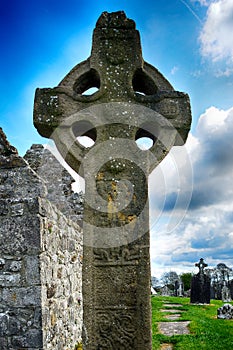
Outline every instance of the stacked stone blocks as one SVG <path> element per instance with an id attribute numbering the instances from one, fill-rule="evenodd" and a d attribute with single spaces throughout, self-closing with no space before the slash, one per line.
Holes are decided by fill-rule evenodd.
<path id="1" fill-rule="evenodd" d="M 48 200 L 47 195 L 48 191 L 42 178 L 37 175 L 23 158 L 19 157 L 16 150 L 8 144 L 2 130 L 0 130 L 0 256 L 0 350 L 26 349 L 30 350 L 49 349 L 74 349 L 77 342 L 81 338 L 82 314 L 81 281 L 82 251 L 82 238 L 80 226 L 58 210 L 55 204 Z"/>

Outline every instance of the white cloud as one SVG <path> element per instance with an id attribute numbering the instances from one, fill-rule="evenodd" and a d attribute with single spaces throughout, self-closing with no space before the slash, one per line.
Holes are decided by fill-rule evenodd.
<path id="1" fill-rule="evenodd" d="M 232 184 L 233 172 L 233 145 L 232 141 L 233 129 L 233 108 L 226 110 L 221 110 L 211 106 L 200 116 L 195 135 L 190 134 L 185 147 L 190 158 L 193 170 L 193 190 L 189 209 L 181 202 L 175 206 L 173 197 L 177 192 L 177 183 L 180 175 L 187 176 L 187 165 L 180 162 L 177 166 L 178 170 L 178 177 L 173 163 L 169 168 L 169 158 L 166 166 L 161 164 L 164 187 L 161 191 L 166 194 L 160 217 L 151 228 L 151 241 L 152 271 L 158 275 L 166 271 L 173 270 L 178 272 L 193 271 L 195 263 L 203 256 L 209 265 L 216 266 L 220 261 L 233 268 L 233 188 Z M 151 223 L 153 224 L 153 216 L 158 212 L 160 194 L 158 189 L 151 198 Z M 171 216 L 184 218 L 181 223 L 168 227 Z M 189 178 L 187 178 L 180 189 L 180 195 L 187 193 Z M 153 183 L 160 185 L 159 181 Z"/>
<path id="2" fill-rule="evenodd" d="M 203 27 L 200 35 L 201 47 L 201 52 L 204 57 L 211 58 L 215 62 L 225 60 L 225 64 L 228 66 L 233 64 L 233 38 L 232 34 L 233 30 L 233 0 L 219 0 L 217 1 L 211 2 L 208 8 L 206 20 Z M 227 67 L 223 72 L 230 72 Z"/>
<path id="3" fill-rule="evenodd" d="M 215 76 L 218 77 L 230 77 L 233 73 L 233 66 L 232 68 L 230 67 L 226 67 L 219 69 L 215 72 Z"/>
<path id="4" fill-rule="evenodd" d="M 171 74 L 173 75 L 180 69 L 176 66 L 174 66 L 171 70 Z"/>

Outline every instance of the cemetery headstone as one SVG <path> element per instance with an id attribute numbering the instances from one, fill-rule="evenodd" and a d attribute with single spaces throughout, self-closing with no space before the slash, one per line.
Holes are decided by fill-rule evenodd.
<path id="1" fill-rule="evenodd" d="M 232 279 L 229 283 L 230 287 L 229 286 L 230 290 L 231 298 L 233 301 L 233 281 Z"/>
<path id="2" fill-rule="evenodd" d="M 184 295 L 184 286 L 182 281 L 179 281 L 179 287 L 177 292 L 179 297 L 183 297 Z"/>
<path id="3" fill-rule="evenodd" d="M 161 295 L 164 296 L 171 296 L 172 295 L 172 291 L 169 289 L 167 285 L 165 285 L 165 286 L 161 288 Z"/>
<path id="4" fill-rule="evenodd" d="M 180 281 L 176 280 L 174 286 L 174 296 L 178 296 L 179 282 Z"/>
<path id="5" fill-rule="evenodd" d="M 216 289 L 215 285 L 211 285 L 210 290 L 210 299 L 216 299 Z"/>
<path id="6" fill-rule="evenodd" d="M 217 313 L 217 318 L 222 319 L 233 319 L 233 307 L 232 305 L 227 303 L 228 304 L 224 304 L 222 307 L 218 308 Z"/>
<path id="7" fill-rule="evenodd" d="M 83 348 L 89 350 L 104 349 L 109 350 L 122 349 L 151 349 L 150 273 L 149 232 L 148 176 L 166 155 L 173 145 L 182 145 L 186 140 L 190 126 L 191 118 L 189 99 L 187 94 L 175 91 L 169 82 L 154 67 L 143 61 L 139 34 L 133 21 L 125 16 L 124 12 L 109 13 L 104 12 L 98 20 L 94 31 L 91 56 L 85 61 L 73 68 L 57 87 L 50 89 L 37 89 L 35 98 L 34 123 L 39 133 L 45 137 L 52 138 L 61 154 L 68 164 L 85 179 L 85 195 L 83 232 L 84 236 L 83 263 L 83 301 L 84 309 Z M 137 140 L 147 137 L 153 144 L 148 150 L 141 150 L 137 145 Z M 82 137 L 88 137 L 92 144 L 88 146 L 81 142 Z M 90 88 L 97 88 L 96 92 L 88 94 Z"/>
<path id="8" fill-rule="evenodd" d="M 223 263 L 219 263 L 215 268 L 209 269 L 205 269 L 207 275 L 207 272 L 211 279 L 211 299 L 215 299 L 222 300 L 223 298 L 229 300 L 229 297 L 226 297 L 226 294 L 230 294 L 230 298 L 233 299 L 232 280 L 233 274 L 232 269 L 227 266 L 227 265 Z M 228 287 L 229 291 L 227 289 Z"/>
<path id="9" fill-rule="evenodd" d="M 194 264 L 200 269 L 198 273 L 192 277 L 191 284 L 191 303 L 196 303 L 209 304 L 210 302 L 210 277 L 205 274 L 204 269 L 204 268 L 208 266 L 205 262 L 204 264 L 204 260 L 202 257 L 199 262 L 199 263 Z"/>
<path id="10" fill-rule="evenodd" d="M 231 295 L 230 290 L 227 285 L 225 281 L 224 282 L 222 289 L 222 301 L 225 302 L 230 302 L 231 300 Z"/>

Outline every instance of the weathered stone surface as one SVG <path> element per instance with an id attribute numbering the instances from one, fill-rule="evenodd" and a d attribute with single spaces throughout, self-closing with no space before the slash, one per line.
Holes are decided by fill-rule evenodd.
<path id="1" fill-rule="evenodd" d="M 173 344 L 171 343 L 172 344 L 166 343 L 164 343 L 162 344 L 160 349 L 163 350 L 173 350 Z"/>
<path id="2" fill-rule="evenodd" d="M 27 283 L 25 267 L 25 260 L 30 255 L 34 260 L 38 260 L 38 255 L 41 251 L 40 232 L 40 221 L 37 215 L 39 206 L 38 197 L 46 194 L 46 190 L 43 183 L 37 176 L 27 165 L 23 158 L 19 157 L 16 150 L 7 143 L 7 151 L 2 152 L 1 156 L 0 179 L 0 199 L 1 203 L 0 218 L 0 257 L 2 262 L 0 272 L 0 301 L 1 329 L 0 334 L 3 339 L 3 348 L 12 349 L 18 349 L 26 343 L 25 337 L 28 332 L 37 332 L 42 333 L 42 324 L 37 317 L 37 325 L 31 320 L 35 320 L 37 312 L 41 313 L 41 289 L 38 281 L 33 285 Z M 40 338 L 37 335 L 36 348 L 43 347 L 42 342 L 38 344 Z M 34 347 L 35 344 L 27 338 L 27 347 Z M 0 140 L 7 140 L 3 136 Z M 13 160 L 16 156 L 16 162 Z"/>
<path id="3" fill-rule="evenodd" d="M 164 296 L 170 296 L 174 293 L 171 292 L 173 291 L 169 289 L 168 286 L 165 285 L 165 286 L 161 288 L 161 295 Z"/>
<path id="4" fill-rule="evenodd" d="M 27 152 L 24 157 L 30 166 L 44 181 L 48 190 L 47 199 L 59 209 L 63 214 L 79 224 L 82 225 L 83 213 L 83 207 L 84 195 L 81 193 L 74 193 L 72 189 L 72 185 L 74 182 L 74 180 L 67 170 L 61 166 L 61 164 L 49 150 L 38 144 L 34 144 Z"/>
<path id="5" fill-rule="evenodd" d="M 0 167 L 8 168 L 8 167 L 12 168 L 20 166 L 24 166 L 25 164 L 22 159 L 22 158 L 18 156 L 18 153 L 15 147 L 11 146 L 7 140 L 7 139 L 1 127 L 0 129 Z"/>
<path id="6" fill-rule="evenodd" d="M 18 155 L 17 149 L 15 147 L 11 146 L 6 137 L 6 136 L 3 131 L 1 127 L 0 130 L 0 155 L 3 156 L 8 157 L 12 155 Z"/>
<path id="7" fill-rule="evenodd" d="M 7 338 L 5 337 L 1 337 L 0 335 L 0 338 L 1 350 L 9 350 Z"/>
<path id="8" fill-rule="evenodd" d="M 222 307 L 218 308 L 217 313 L 217 318 L 222 319 L 233 319 L 233 306 L 230 304 L 224 304 Z"/>
<path id="9" fill-rule="evenodd" d="M 188 327 L 190 323 L 190 321 L 180 321 L 176 322 L 159 322 L 158 328 L 161 333 L 168 336 L 181 335 L 186 334 L 190 334 L 189 328 Z"/>
<path id="10" fill-rule="evenodd" d="M 43 310 L 42 317 L 44 349 L 72 349 L 77 341 L 81 339 L 82 317 L 82 272 L 81 268 L 82 264 L 82 237 L 80 227 L 70 220 L 68 220 L 53 206 L 46 200 L 42 198 L 41 203 L 42 210 L 46 213 L 46 217 L 41 217 L 42 247 L 42 251 L 40 257 L 40 271 L 42 291 L 42 300 Z"/>
<path id="11" fill-rule="evenodd" d="M 83 294 L 84 300 L 84 349 L 151 349 L 150 277 L 149 236 L 148 175 L 165 156 L 173 145 L 179 145 L 185 142 L 190 127 L 191 117 L 189 99 L 187 94 L 175 91 L 158 70 L 143 61 L 139 35 L 132 20 L 127 18 L 123 12 L 110 13 L 104 12 L 98 20 L 94 31 L 91 57 L 73 68 L 57 87 L 50 89 L 37 89 L 35 97 L 34 114 L 34 124 L 41 135 L 53 139 L 60 152 L 69 165 L 85 179 L 84 224 Z M 152 140 L 153 145 L 148 152 L 138 148 L 135 141 L 145 136 Z M 94 143 L 94 147 L 85 147 L 78 141 L 81 136 L 88 136 Z M 89 96 L 84 93 L 91 87 L 96 87 L 98 91 Z"/>
<path id="12" fill-rule="evenodd" d="M 24 336 L 20 335 L 21 336 L 13 336 L 10 341 L 9 346 L 13 348 L 14 349 L 24 348 L 24 349 L 29 347 L 40 348 L 43 340 L 42 337 L 42 329 L 36 330 L 30 330 L 30 328 Z"/>
<path id="13" fill-rule="evenodd" d="M 161 309 L 161 312 L 165 312 L 174 313 L 174 314 L 178 312 L 181 312 L 182 314 L 183 310 L 173 309 L 168 309 L 170 308 L 166 309 Z"/>
<path id="14" fill-rule="evenodd" d="M 210 276 L 211 280 L 211 299 L 216 299 L 221 300 L 225 302 L 230 302 L 233 298 L 233 270 L 223 263 L 219 263 L 216 267 L 212 268 L 210 268 L 205 272 Z"/>
<path id="15" fill-rule="evenodd" d="M 233 299 L 233 281 L 232 279 L 229 283 L 229 286 L 231 295 L 231 299 Z"/>
<path id="16" fill-rule="evenodd" d="M 222 301 L 225 302 L 230 302 L 231 300 L 231 295 L 230 290 L 227 285 L 225 281 L 224 284 L 222 288 Z"/>
<path id="17" fill-rule="evenodd" d="M 55 193 L 56 183 L 49 192 L 51 182 L 46 182 L 34 172 L 40 168 L 30 168 L 25 160 L 18 156 L 14 148 L 7 143 L 6 137 L 1 134 L 1 138 L 8 147 L 8 151 L 1 151 L 2 161 L 0 169 L 0 297 L 0 350 L 28 349 L 26 350 L 73 349 L 77 341 L 81 339 L 82 317 L 81 277 L 82 255 L 82 237 L 81 228 L 68 217 L 74 216 L 71 208 L 59 206 L 59 189 L 53 199 L 51 193 Z M 68 190 L 70 183 L 59 177 L 58 165 L 56 165 L 57 177 L 57 184 L 68 185 L 64 190 Z M 31 164 L 39 164 L 41 160 L 36 153 L 31 152 Z M 51 167 L 46 176 L 53 171 L 52 167 L 53 161 L 47 165 Z M 11 160 L 17 155 L 17 166 Z M 55 205 L 58 204 L 59 209 L 64 209 L 64 215 Z M 61 200 L 63 195 L 61 190 Z M 50 180 L 55 182 L 54 178 Z"/>
<path id="18" fill-rule="evenodd" d="M 181 316 L 181 314 L 173 314 L 171 315 L 165 315 L 164 318 L 165 318 L 172 321 L 175 320 L 179 319 Z"/>
<path id="19" fill-rule="evenodd" d="M 194 264 L 199 268 L 199 273 L 193 276 L 191 282 L 191 293 L 190 302 L 193 303 L 209 304 L 210 302 L 210 277 L 205 274 L 204 272 L 204 268 L 208 266 L 208 265 L 204 263 L 204 259 L 201 258 L 199 263 Z"/>
<path id="20" fill-rule="evenodd" d="M 34 115 L 34 123 L 41 135 L 54 138 L 57 145 L 63 156 L 77 172 L 81 172 L 80 165 L 88 150 L 80 149 L 76 144 L 76 136 L 85 135 L 95 138 L 95 132 L 103 134 L 103 127 L 113 122 L 112 118 L 108 119 L 109 110 L 103 105 L 105 114 L 102 120 L 95 118 L 96 109 L 89 110 L 92 115 L 90 120 L 85 120 L 85 115 L 76 113 L 91 106 L 113 102 L 127 102 L 123 106 L 120 104 L 123 110 L 114 115 L 115 122 L 126 124 L 126 117 L 128 112 L 127 123 L 129 123 L 135 110 L 127 111 L 134 104 L 148 108 L 154 112 L 147 121 L 146 109 L 137 111 L 144 114 L 141 120 L 131 120 L 132 125 L 137 127 L 129 133 L 128 137 L 135 139 L 140 133 L 145 136 L 149 134 L 156 139 L 159 133 L 160 142 L 165 143 L 160 149 L 158 141 L 151 151 L 156 150 L 156 156 L 159 162 L 164 156 L 163 152 L 167 152 L 167 146 L 161 131 L 162 126 L 178 131 L 173 136 L 176 140 L 172 144 L 180 144 L 186 139 L 191 119 L 190 107 L 188 95 L 174 90 L 170 83 L 153 67 L 143 61 L 142 57 L 139 34 L 129 23 L 134 23 L 125 17 L 124 12 L 114 14 L 103 13 L 94 31 L 93 39 L 92 54 L 90 58 L 76 66 L 61 82 L 58 87 L 51 89 L 37 89 L 35 98 Z M 99 91 L 89 96 L 84 93 L 89 87 L 98 87 Z M 159 114 L 165 117 L 162 122 L 169 121 L 166 125 L 159 124 Z M 122 130 L 122 135 L 126 135 L 127 131 Z M 103 143 L 103 135 L 99 141 Z M 116 112 L 119 103 L 113 112 Z M 113 29 L 113 23 L 117 25 Z"/>

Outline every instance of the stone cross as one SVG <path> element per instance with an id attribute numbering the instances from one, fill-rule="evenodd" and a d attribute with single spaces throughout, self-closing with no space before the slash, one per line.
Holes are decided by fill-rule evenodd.
<path id="1" fill-rule="evenodd" d="M 56 88 L 36 89 L 34 112 L 34 124 L 41 135 L 54 140 L 59 151 L 68 164 L 85 179 L 85 196 L 83 229 L 84 235 L 83 260 L 83 348 L 89 350 L 105 349 L 110 350 L 123 349 L 128 350 L 151 349 L 150 265 L 149 236 L 148 176 L 174 145 L 181 145 L 185 142 L 190 128 L 191 116 L 189 99 L 187 94 L 175 91 L 171 85 L 158 70 L 143 60 L 142 56 L 139 33 L 135 28 L 135 23 L 122 12 L 110 13 L 104 12 L 98 20 L 94 31 L 91 55 L 88 59 L 73 68 Z M 136 140 L 148 138 L 153 145 L 147 150 L 139 149 Z M 87 146 L 81 142 L 83 135 L 91 139 L 93 146 Z M 96 88 L 97 91 L 91 93 L 89 88 Z"/>
<path id="2" fill-rule="evenodd" d="M 202 258 L 201 257 L 199 262 L 194 265 L 199 268 L 199 274 L 202 275 L 204 274 L 204 268 L 208 266 L 208 264 L 204 263 L 204 259 Z"/>
<path id="3" fill-rule="evenodd" d="M 204 259 L 202 257 L 199 262 L 194 265 L 199 268 L 199 272 L 195 275 L 192 277 L 191 284 L 191 289 L 190 302 L 193 303 L 204 303 L 209 304 L 210 302 L 210 278 L 209 276 L 205 274 L 204 268 L 208 266 L 208 264 L 204 263 Z"/>

